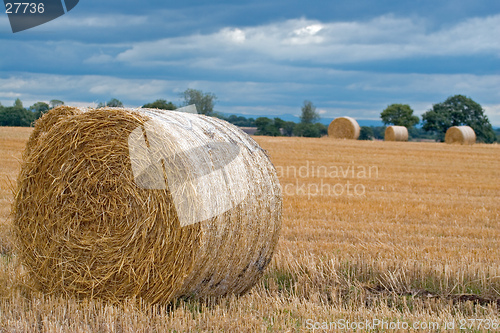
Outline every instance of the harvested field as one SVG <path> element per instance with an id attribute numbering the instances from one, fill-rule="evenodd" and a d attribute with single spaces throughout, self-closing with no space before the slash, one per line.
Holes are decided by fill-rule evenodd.
<path id="1" fill-rule="evenodd" d="M 243 296 L 211 300 L 204 302 L 182 299 L 169 306 L 149 306 L 140 302 L 126 302 L 123 306 L 109 305 L 98 300 L 80 301 L 62 297 L 45 297 L 25 287 L 23 273 L 11 245 L 9 228 L 11 221 L 8 216 L 12 199 L 10 184 L 18 175 L 20 155 L 31 130 L 20 128 L 0 128 L 0 314 L 0 331 L 84 332 L 159 331 L 307 331 L 326 322 L 330 325 L 347 321 L 376 323 L 384 320 L 389 329 L 399 321 L 399 331 L 406 331 L 402 322 L 413 325 L 444 331 L 444 323 L 454 323 L 456 330 L 469 319 L 497 319 L 500 300 L 500 254 L 498 243 L 500 236 L 500 145 L 447 145 L 442 143 L 384 142 L 322 139 L 253 137 L 268 152 L 276 167 L 283 191 L 283 225 L 276 253 L 261 282 Z M 476 320 L 472 327 L 481 330 Z"/>

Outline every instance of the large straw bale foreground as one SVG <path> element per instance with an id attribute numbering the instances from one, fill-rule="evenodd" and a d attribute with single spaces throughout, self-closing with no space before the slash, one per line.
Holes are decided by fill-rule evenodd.
<path id="1" fill-rule="evenodd" d="M 476 141 L 476 135 L 474 131 L 471 127 L 467 126 L 453 126 L 448 129 L 445 135 L 445 142 L 449 144 L 468 144 L 473 145 Z"/>
<path id="2" fill-rule="evenodd" d="M 390 126 L 386 128 L 385 133 L 384 140 L 387 141 L 408 141 L 408 131 L 406 127 L 404 126 Z"/>
<path id="3" fill-rule="evenodd" d="M 328 128 L 328 136 L 331 137 L 341 139 L 351 139 L 358 140 L 360 133 L 360 127 L 356 120 L 350 117 L 340 117 L 333 120 L 330 124 Z"/>
<path id="4" fill-rule="evenodd" d="M 88 110 L 60 106 L 38 119 L 25 151 L 14 204 L 14 229 L 19 255 L 35 288 L 47 294 L 67 294 L 79 297 L 96 297 L 111 301 L 119 301 L 131 297 L 139 297 L 149 302 L 165 303 L 181 296 L 203 297 L 245 292 L 257 282 L 271 258 L 277 241 L 281 222 L 281 193 L 275 170 L 267 155 L 249 136 L 230 124 L 218 119 L 199 115 L 154 110 L 109 108 Z M 130 142 L 134 134 L 140 133 L 134 154 L 144 158 L 133 160 Z M 168 151 L 167 157 L 159 160 L 152 150 L 155 144 Z M 148 136 L 152 120 L 157 126 L 157 137 Z M 168 185 L 163 188 L 154 182 L 158 180 Z"/>

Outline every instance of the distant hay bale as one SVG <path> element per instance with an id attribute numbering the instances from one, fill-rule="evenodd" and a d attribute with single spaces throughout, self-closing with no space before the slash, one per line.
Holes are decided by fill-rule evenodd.
<path id="1" fill-rule="evenodd" d="M 445 142 L 449 144 L 474 144 L 476 141 L 476 135 L 474 131 L 471 127 L 467 126 L 453 126 L 448 129 L 445 135 Z"/>
<path id="2" fill-rule="evenodd" d="M 360 134 L 360 127 L 356 120 L 350 117 L 340 117 L 333 120 L 330 124 L 328 128 L 328 136 L 330 137 L 344 139 L 352 139 L 357 140 Z"/>
<path id="3" fill-rule="evenodd" d="M 404 126 L 390 126 L 386 128 L 385 133 L 384 140 L 387 141 L 408 141 L 408 131 L 406 127 Z"/>
<path id="4" fill-rule="evenodd" d="M 166 303 L 180 296 L 205 297 L 245 292 L 257 282 L 271 258 L 277 242 L 281 223 L 282 197 L 275 169 L 265 151 L 251 138 L 236 127 L 220 119 L 186 113 L 145 109 L 102 108 L 89 110 L 64 106 L 52 110 L 37 121 L 25 151 L 14 203 L 14 228 L 17 250 L 35 288 L 47 294 L 66 294 L 78 297 L 100 298 L 113 302 L 136 297 L 152 303 Z"/>

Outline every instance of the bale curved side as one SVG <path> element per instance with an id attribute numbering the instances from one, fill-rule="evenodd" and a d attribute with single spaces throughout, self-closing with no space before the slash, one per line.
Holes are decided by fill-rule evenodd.
<path id="1" fill-rule="evenodd" d="M 358 140 L 360 133 L 360 127 L 356 120 L 350 117 L 340 117 L 333 120 L 330 124 L 328 128 L 328 136 L 330 137 L 342 139 L 349 139 Z"/>
<path id="2" fill-rule="evenodd" d="M 163 138 L 174 149 L 178 138 L 167 130 L 179 127 L 179 119 L 188 119 L 192 126 L 186 133 L 185 142 L 207 143 L 205 150 L 197 150 L 197 155 L 210 159 L 210 145 L 214 142 L 230 142 L 238 144 L 241 172 L 248 175 L 249 182 L 238 182 L 237 176 L 227 173 L 224 184 L 209 184 L 218 189 L 225 188 L 225 193 L 208 193 L 210 200 L 217 201 L 245 186 L 246 197 L 227 211 L 197 223 L 181 226 L 172 188 L 160 189 L 149 189 L 139 186 L 132 170 L 128 139 L 133 131 L 144 127 L 159 111 L 105 108 L 96 110 L 69 109 L 54 109 L 44 116 L 46 124 L 50 118 L 50 126 L 43 126 L 44 122 L 39 122 L 25 152 L 14 204 L 14 226 L 18 252 L 35 288 L 47 294 L 68 294 L 80 297 L 97 297 L 114 302 L 133 297 L 139 297 L 151 303 L 166 303 L 180 296 L 206 297 L 245 292 L 257 282 L 271 258 L 278 239 L 281 222 L 281 193 L 275 170 L 265 152 L 247 135 L 234 126 L 216 118 L 172 112 L 165 115 Z M 189 160 L 183 159 L 183 166 L 194 167 Z"/>
<path id="3" fill-rule="evenodd" d="M 474 131 L 471 127 L 467 126 L 453 126 L 448 129 L 445 135 L 445 142 L 449 144 L 468 144 L 473 145 L 476 141 L 476 135 Z"/>
<path id="4" fill-rule="evenodd" d="M 384 137 L 385 141 L 408 141 L 408 131 L 406 127 L 404 126 L 390 126 L 386 128 Z"/>

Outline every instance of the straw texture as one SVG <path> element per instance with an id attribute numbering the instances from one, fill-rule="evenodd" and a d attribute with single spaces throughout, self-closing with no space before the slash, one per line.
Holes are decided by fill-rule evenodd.
<path id="1" fill-rule="evenodd" d="M 79 297 L 96 297 L 113 302 L 135 297 L 154 303 L 166 303 L 180 296 L 203 297 L 245 292 L 257 282 L 271 258 L 278 239 L 281 222 L 282 197 L 275 169 L 265 152 L 247 135 L 233 125 L 215 118 L 169 111 L 109 108 L 90 110 L 68 107 L 60 107 L 50 111 L 37 121 L 25 151 L 14 203 L 14 227 L 17 250 L 35 288 L 47 294 L 67 294 Z M 173 160 L 163 161 L 164 175 L 170 181 L 169 175 L 180 174 L 187 179 L 201 177 L 203 193 L 194 193 L 189 182 L 163 189 L 152 189 L 139 186 L 133 170 L 129 138 L 139 127 L 142 131 L 154 119 L 161 125 L 160 140 L 175 153 Z M 204 220 L 181 224 L 180 215 L 186 215 L 175 200 L 184 197 L 189 209 L 196 211 L 200 202 L 219 214 L 215 216 L 193 213 L 196 218 L 210 216 Z M 238 156 L 232 160 L 224 160 L 224 154 L 213 155 L 213 142 L 238 147 Z M 182 153 L 191 146 L 195 154 Z M 204 159 L 208 174 L 199 159 Z M 233 206 L 224 208 L 229 201 Z"/>
<path id="2" fill-rule="evenodd" d="M 386 128 L 384 137 L 385 141 L 408 141 L 408 131 L 406 127 L 404 126 L 390 126 Z"/>
<path id="3" fill-rule="evenodd" d="M 476 141 L 476 135 L 474 131 L 471 127 L 467 126 L 453 126 L 448 129 L 445 135 L 445 142 L 449 144 L 468 144 L 473 145 Z"/>
<path id="4" fill-rule="evenodd" d="M 333 120 L 330 124 L 328 128 L 328 136 L 333 138 L 346 139 L 352 139 L 357 140 L 360 134 L 360 127 L 356 120 L 350 117 L 340 117 Z"/>

